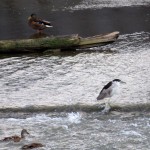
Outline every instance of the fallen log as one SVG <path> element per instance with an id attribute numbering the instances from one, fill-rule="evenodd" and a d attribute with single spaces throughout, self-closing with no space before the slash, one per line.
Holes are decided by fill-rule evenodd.
<path id="1" fill-rule="evenodd" d="M 58 49 L 76 49 L 81 48 L 90 47 L 108 44 L 108 43 L 116 41 L 119 35 L 119 32 L 114 32 L 110 33 L 101 35 L 93 36 L 94 37 L 83 38 L 77 35 L 58 36 L 54 37 L 55 36 L 49 37 L 40 38 L 32 39 L 28 39 L 10 40 L 1 40 L 0 43 L 0 53 L 21 53 L 30 52 L 28 53 L 37 52 L 42 52 L 46 50 L 53 49 L 53 50 Z"/>
<path id="2" fill-rule="evenodd" d="M 51 49 L 65 48 L 75 46 L 79 44 L 79 39 L 78 35 L 70 35 L 72 36 L 55 37 L 48 37 L 42 38 L 30 39 L 12 40 L 4 40 L 0 41 L 0 53 L 13 53 L 18 52 L 16 53 L 27 52 L 43 52 L 44 50 Z"/>
<path id="3" fill-rule="evenodd" d="M 85 38 L 81 38 L 79 44 L 80 49 L 81 48 L 84 48 L 96 46 L 100 46 L 108 44 L 116 41 L 119 36 L 119 32 L 115 31 L 117 32 L 114 32 L 106 34 L 98 35 L 90 37 Z"/>

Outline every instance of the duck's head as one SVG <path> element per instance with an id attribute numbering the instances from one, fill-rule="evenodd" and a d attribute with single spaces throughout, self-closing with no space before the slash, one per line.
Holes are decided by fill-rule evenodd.
<path id="1" fill-rule="evenodd" d="M 34 19 L 38 18 L 37 17 L 37 15 L 33 13 L 32 15 L 31 13 L 31 18 Z"/>
<path id="2" fill-rule="evenodd" d="M 29 132 L 25 129 L 24 128 L 21 132 L 21 138 L 22 138 L 26 137 L 24 136 L 28 134 L 29 136 Z"/>

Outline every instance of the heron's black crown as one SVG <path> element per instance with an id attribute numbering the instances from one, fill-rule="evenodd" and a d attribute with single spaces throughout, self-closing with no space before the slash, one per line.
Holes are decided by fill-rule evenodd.
<path id="1" fill-rule="evenodd" d="M 121 82 L 121 80 L 119 79 L 114 79 L 113 82 L 116 81 L 117 82 Z"/>

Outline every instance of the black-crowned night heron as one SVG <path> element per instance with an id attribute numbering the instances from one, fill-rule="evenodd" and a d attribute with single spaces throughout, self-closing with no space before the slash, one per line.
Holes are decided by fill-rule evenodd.
<path id="1" fill-rule="evenodd" d="M 103 99 L 112 97 L 116 92 L 117 94 L 118 89 L 120 85 L 120 83 L 126 83 L 124 82 L 119 79 L 113 79 L 115 80 L 111 81 L 103 87 L 103 88 L 100 92 L 100 93 L 97 98 L 97 100 L 102 100 Z M 109 100 L 107 104 L 106 102 L 106 106 L 104 111 L 107 112 L 110 110 Z"/>

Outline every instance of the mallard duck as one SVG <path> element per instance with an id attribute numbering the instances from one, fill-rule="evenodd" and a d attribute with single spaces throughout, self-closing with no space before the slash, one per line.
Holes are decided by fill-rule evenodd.
<path id="1" fill-rule="evenodd" d="M 43 147 L 44 145 L 40 143 L 30 143 L 32 144 L 24 145 L 22 148 L 23 150 L 32 149 L 40 147 Z"/>
<path id="2" fill-rule="evenodd" d="M 28 25 L 32 28 L 36 30 L 40 33 L 43 31 L 41 30 L 44 30 L 46 28 L 53 27 L 49 21 L 43 20 L 37 17 L 36 14 L 31 14 L 31 15 L 28 19 Z"/>
<path id="3" fill-rule="evenodd" d="M 26 134 L 29 134 L 26 129 L 23 129 L 21 132 L 21 137 L 20 137 L 16 135 L 8 137 L 3 138 L 1 141 L 9 141 L 20 142 L 21 139 L 24 139 Z"/>

